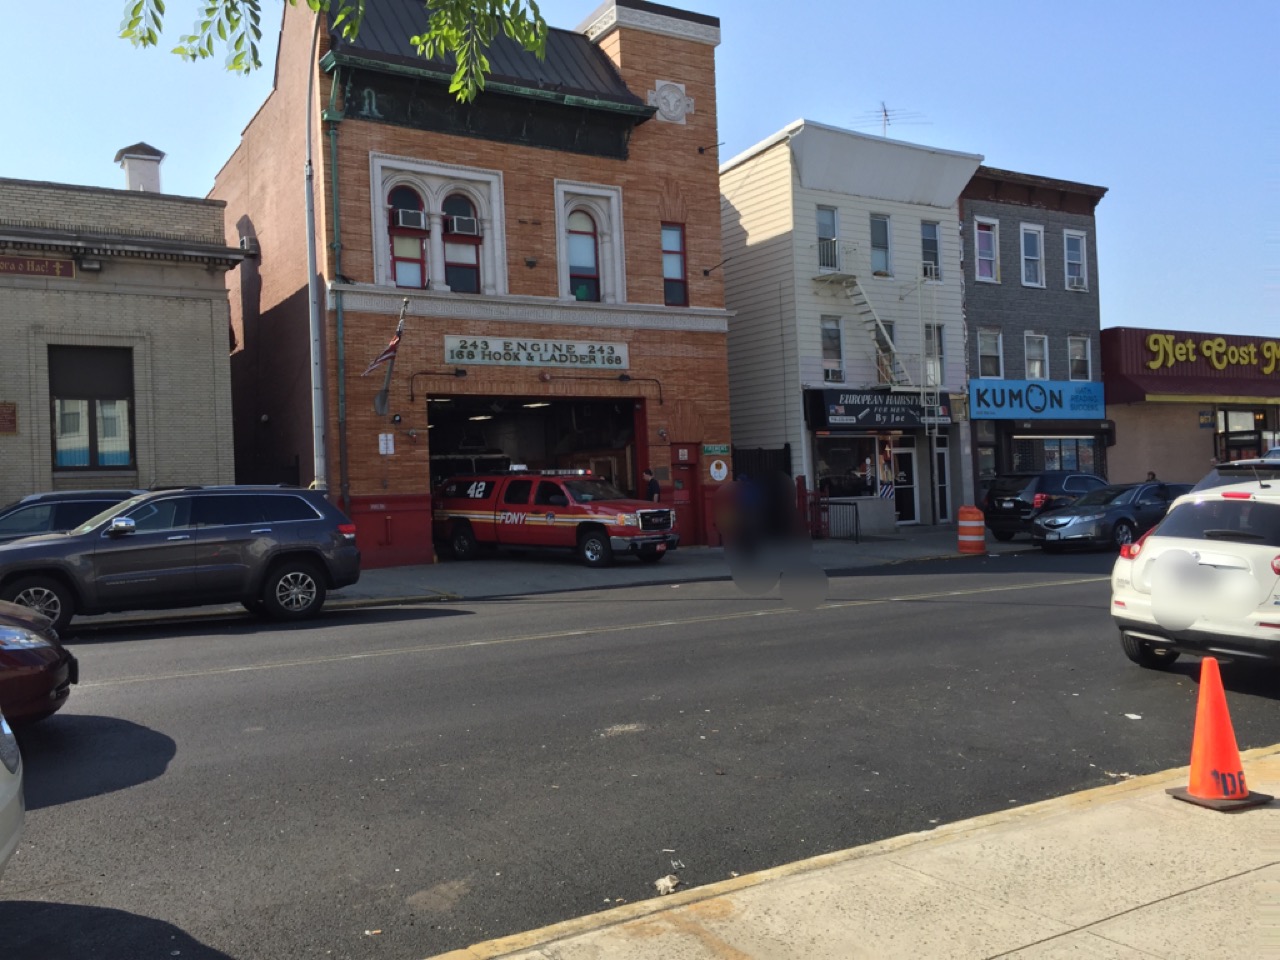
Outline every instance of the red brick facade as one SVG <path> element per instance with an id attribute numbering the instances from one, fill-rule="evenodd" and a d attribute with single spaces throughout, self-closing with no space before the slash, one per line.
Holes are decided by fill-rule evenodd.
<path id="1" fill-rule="evenodd" d="M 308 68 L 317 71 L 313 127 L 317 238 L 325 334 L 327 482 L 334 499 L 345 504 L 357 522 L 367 566 L 419 562 L 431 559 L 429 497 L 432 447 L 427 397 L 607 399 L 633 404 L 635 433 L 619 483 L 634 491 L 644 466 L 654 466 L 667 496 L 676 499 L 686 543 L 704 543 L 713 537 L 703 506 L 715 489 L 700 447 L 729 444 L 726 336 L 721 261 L 713 44 L 644 31 L 621 22 L 598 41 L 631 91 L 644 102 L 660 79 L 682 84 L 694 107 L 682 123 L 649 118 L 632 130 L 625 161 L 362 120 L 340 94 L 331 101 L 332 73 L 308 64 L 313 20 L 305 8 L 285 7 L 276 88 L 243 135 L 242 144 L 219 174 L 212 196 L 226 201 L 228 240 L 254 236 L 262 255 L 232 277 L 233 374 L 240 480 L 309 482 L 312 478 L 308 318 L 303 168 Z M 506 292 L 491 296 L 403 291 L 378 274 L 389 238 L 379 230 L 375 209 L 386 202 L 370 171 L 375 155 L 500 173 Z M 559 293 L 556 181 L 601 185 L 619 191 L 626 288 L 615 304 L 577 303 Z M 624 379 L 605 371 L 580 372 L 555 366 L 458 364 L 445 356 L 444 336 L 625 344 L 630 356 Z M 684 224 L 689 308 L 663 307 L 662 223 Z M 402 294 L 411 299 L 384 416 L 373 408 L 386 368 L 361 376 L 394 332 Z"/>

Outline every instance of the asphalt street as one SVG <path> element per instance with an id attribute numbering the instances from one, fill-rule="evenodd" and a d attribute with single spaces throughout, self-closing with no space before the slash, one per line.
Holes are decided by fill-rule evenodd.
<path id="1" fill-rule="evenodd" d="M 1109 556 L 1030 556 L 887 566 L 832 580 L 822 606 L 797 611 L 771 595 L 750 598 L 728 583 L 699 583 L 330 613 L 314 623 L 283 630 L 244 618 L 92 631 L 74 639 L 84 678 L 63 713 L 25 733 L 29 833 L 0 884 L 0 941 L 15 960 L 181 958 L 416 958 L 654 895 L 653 880 L 673 872 L 690 886 L 1187 763 L 1197 688 L 1191 662 L 1165 674 L 1142 670 L 1123 658 L 1107 613 Z M 1280 741 L 1276 676 L 1223 669 L 1241 749 Z"/>

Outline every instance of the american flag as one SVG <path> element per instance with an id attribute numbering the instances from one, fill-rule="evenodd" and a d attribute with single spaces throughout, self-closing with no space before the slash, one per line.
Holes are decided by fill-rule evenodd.
<path id="1" fill-rule="evenodd" d="M 361 376 L 366 376 L 371 373 L 378 367 L 385 363 L 389 362 L 395 358 L 400 340 L 400 334 L 398 331 L 392 338 L 388 345 L 372 363 L 368 367 Z"/>

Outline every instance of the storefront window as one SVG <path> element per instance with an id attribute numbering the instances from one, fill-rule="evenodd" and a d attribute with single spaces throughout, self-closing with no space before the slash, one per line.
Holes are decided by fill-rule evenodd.
<path id="1" fill-rule="evenodd" d="M 814 439 L 816 462 L 816 484 L 818 491 L 832 497 L 871 496 L 875 494 L 875 483 L 877 460 L 876 437 L 818 437 Z"/>
<path id="2" fill-rule="evenodd" d="M 1096 441 L 1092 438 L 1084 437 L 1044 438 L 1039 437 L 1018 437 L 1014 439 L 1013 456 L 1013 471 L 1074 470 L 1089 473 L 1097 473 Z"/>

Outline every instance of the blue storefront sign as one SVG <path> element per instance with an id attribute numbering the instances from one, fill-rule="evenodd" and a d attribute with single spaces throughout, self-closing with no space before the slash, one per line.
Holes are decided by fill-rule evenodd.
<path id="1" fill-rule="evenodd" d="M 1101 419 L 1105 413 L 1103 384 L 1094 382 L 1068 381 L 971 380 L 969 387 L 971 419 L 1017 419 L 1068 420 Z"/>

